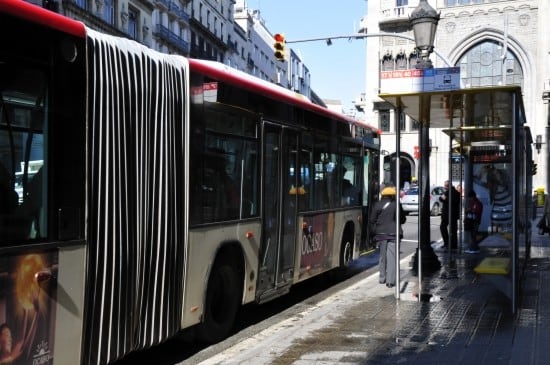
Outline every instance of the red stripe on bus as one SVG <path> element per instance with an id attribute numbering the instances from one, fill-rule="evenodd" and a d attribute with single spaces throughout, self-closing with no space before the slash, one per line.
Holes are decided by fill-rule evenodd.
<path id="1" fill-rule="evenodd" d="M 0 13 L 4 13 L 19 18 L 26 20 L 30 22 L 46 26 L 50 28 L 58 30 L 68 34 L 83 38 L 86 36 L 86 32 L 84 24 L 75 20 L 66 17 L 33 4 L 20 0 L 0 0 Z"/>
<path id="2" fill-rule="evenodd" d="M 356 124 L 369 128 L 374 131 L 378 129 L 366 125 L 353 118 L 313 103 L 308 98 L 303 98 L 289 90 L 263 80 L 254 78 L 249 75 L 245 76 L 241 76 L 227 66 L 211 61 L 207 61 L 196 59 L 189 59 L 190 68 L 194 71 L 205 75 L 217 80 L 227 82 L 260 94 L 270 98 L 288 103 L 325 116 L 330 116 L 341 122 Z"/>

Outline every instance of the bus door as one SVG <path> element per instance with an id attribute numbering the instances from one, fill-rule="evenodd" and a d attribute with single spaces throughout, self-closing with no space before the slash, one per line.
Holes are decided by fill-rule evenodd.
<path id="1" fill-rule="evenodd" d="M 363 187 L 362 216 L 362 221 L 366 223 L 362 225 L 362 234 L 360 250 L 363 251 L 367 251 L 374 248 L 374 240 L 372 243 L 370 239 L 372 235 L 371 228 L 369 224 L 370 214 L 373 207 L 378 198 L 379 191 L 378 182 L 379 181 L 378 162 L 379 157 L 371 148 L 365 148 L 363 155 Z"/>
<path id="2" fill-rule="evenodd" d="M 263 132 L 264 147 L 263 156 L 263 230 L 260 254 L 260 266 L 258 286 L 258 301 L 263 301 L 288 291 L 293 275 L 294 260 L 295 254 L 297 214 L 297 147 L 298 135 L 296 131 L 288 128 L 266 123 Z"/>

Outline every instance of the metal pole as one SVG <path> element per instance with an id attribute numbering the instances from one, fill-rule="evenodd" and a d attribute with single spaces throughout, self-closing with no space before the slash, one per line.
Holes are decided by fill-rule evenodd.
<path id="1" fill-rule="evenodd" d="M 439 269 L 441 265 L 431 245 L 430 230 L 430 194 L 429 163 L 429 151 L 430 153 L 429 139 L 430 103 L 431 97 L 429 94 L 420 95 L 419 143 L 420 153 L 419 165 L 420 169 L 419 192 L 419 237 L 418 250 L 420 255 L 417 265 L 420 274 L 421 269 L 427 269 L 431 272 Z"/>
<path id="2" fill-rule="evenodd" d="M 418 237 L 418 246 L 419 258 L 418 262 L 419 282 L 419 300 L 422 293 L 422 276 L 426 263 L 427 255 L 424 254 L 431 241 L 430 233 L 430 213 L 429 209 L 430 205 L 430 196 L 429 187 L 430 183 L 429 174 L 429 152 L 427 146 L 429 147 L 429 114 L 430 96 L 421 94 L 420 99 L 419 143 L 420 154 L 419 163 L 420 170 L 419 189 L 419 208 L 418 229 L 419 233 Z"/>
<path id="3" fill-rule="evenodd" d="M 525 177 L 518 174 L 514 173 L 512 180 L 512 205 L 514 214 L 512 216 L 512 269 L 511 267 L 512 273 L 512 313 L 515 314 L 517 309 L 517 302 L 518 280 L 517 270 L 519 249 L 518 245 L 519 237 L 518 227 L 519 221 L 518 217 L 519 199 L 519 187 L 518 180 Z M 518 139 L 519 135 L 518 131 L 519 125 L 517 104 L 518 102 L 516 93 L 512 93 L 512 98 L 512 150 L 512 170 L 513 172 L 519 171 L 518 166 L 518 153 L 522 153 L 518 147 Z"/>
<path id="4" fill-rule="evenodd" d="M 550 191 L 549 193 L 550 187 L 550 142 L 550 101 L 549 103 L 548 114 L 548 118 L 547 125 L 545 129 L 546 135 L 546 156 L 543 156 L 545 163 L 546 168 L 544 173 L 546 174 L 546 188 L 547 198 L 550 198 Z M 541 180 L 543 179 L 539 179 L 539 181 Z"/>
<path id="5" fill-rule="evenodd" d="M 401 180 L 400 173 L 400 119 L 402 110 L 401 107 L 397 107 L 397 113 L 396 122 L 394 123 L 396 130 L 396 161 L 395 165 L 396 171 L 396 217 L 395 221 L 396 225 L 396 244 L 395 251 L 396 249 L 395 260 L 396 278 L 395 295 L 396 299 L 400 299 L 400 230 L 400 193 Z"/>

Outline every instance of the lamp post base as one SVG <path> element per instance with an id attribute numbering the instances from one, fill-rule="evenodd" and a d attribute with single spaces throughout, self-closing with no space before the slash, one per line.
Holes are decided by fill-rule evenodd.
<path id="1" fill-rule="evenodd" d="M 420 246 L 421 254 L 422 266 L 421 268 L 423 273 L 428 274 L 433 273 L 437 271 L 441 268 L 441 264 L 438 258 L 430 244 L 424 244 Z M 419 249 L 417 247 L 416 251 L 411 260 L 411 269 L 415 275 L 418 273 L 418 259 Z"/>

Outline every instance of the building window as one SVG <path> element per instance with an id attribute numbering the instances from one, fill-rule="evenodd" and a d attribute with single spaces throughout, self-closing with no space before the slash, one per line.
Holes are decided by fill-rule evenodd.
<path id="1" fill-rule="evenodd" d="M 115 20 L 114 12 L 114 8 L 113 1 L 115 0 L 105 0 L 103 11 L 103 20 L 107 23 L 111 25 L 114 25 L 114 18 Z"/>
<path id="2" fill-rule="evenodd" d="M 411 131 L 418 131 L 419 129 L 419 122 L 416 120 L 411 118 Z"/>
<path id="3" fill-rule="evenodd" d="M 379 119 L 380 129 L 385 132 L 389 132 L 390 130 L 390 115 L 389 111 L 380 111 L 379 114 Z"/>
<path id="4" fill-rule="evenodd" d="M 75 0 L 76 3 L 80 8 L 88 10 L 87 0 Z"/>
<path id="5" fill-rule="evenodd" d="M 389 53 L 391 52 L 387 51 L 386 55 L 383 56 L 382 61 L 382 70 L 385 71 L 393 71 L 394 69 L 394 63 L 393 56 Z"/>
<path id="6" fill-rule="evenodd" d="M 398 70 L 402 70 L 407 69 L 408 65 L 407 64 L 407 59 L 405 54 L 402 50 L 396 57 L 395 64 L 396 62 L 396 69 Z"/>
<path id="7" fill-rule="evenodd" d="M 405 131 L 406 129 L 406 117 L 405 113 L 401 112 L 400 114 L 399 112 L 399 118 L 398 116 L 399 121 L 400 131 Z"/>
<path id="8" fill-rule="evenodd" d="M 137 39 L 138 24 L 138 11 L 134 9 L 129 7 L 128 12 L 128 25 L 127 32 L 130 36 L 131 38 L 136 39 Z"/>
<path id="9" fill-rule="evenodd" d="M 407 6 L 408 4 L 408 0 L 396 0 L 396 7 Z"/>
<path id="10" fill-rule="evenodd" d="M 487 40 L 476 45 L 469 49 L 459 60 L 461 79 L 466 88 L 481 87 L 485 87 L 501 85 L 516 85 L 523 86 L 524 76 L 519 62 L 511 51 L 507 50 L 504 62 L 502 56 L 502 46 L 498 43 L 491 40 Z"/>
<path id="11" fill-rule="evenodd" d="M 409 55 L 409 68 L 415 68 L 417 63 L 418 57 L 416 50 Z"/>

